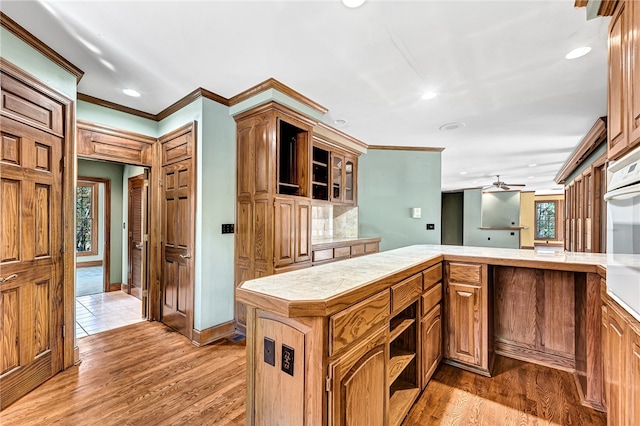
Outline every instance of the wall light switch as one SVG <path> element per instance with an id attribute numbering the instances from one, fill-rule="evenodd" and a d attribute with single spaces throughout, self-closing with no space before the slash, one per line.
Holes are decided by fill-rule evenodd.
<path id="1" fill-rule="evenodd" d="M 421 218 L 421 208 L 411 208 L 411 216 L 412 218 L 417 219 Z"/>

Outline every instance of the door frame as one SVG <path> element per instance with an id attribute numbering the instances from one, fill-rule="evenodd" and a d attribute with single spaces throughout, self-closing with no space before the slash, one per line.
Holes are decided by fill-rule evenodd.
<path id="1" fill-rule="evenodd" d="M 148 185 L 143 184 L 146 179 L 148 183 L 148 172 L 146 168 L 143 173 L 135 176 L 128 177 L 127 181 L 128 185 L 128 196 L 127 216 L 128 230 L 126 238 L 127 238 L 127 281 L 126 286 L 128 294 L 131 294 L 132 266 L 132 262 L 131 237 L 130 238 L 132 219 L 132 212 L 133 214 L 131 199 L 132 183 L 139 180 L 142 181 L 143 191 L 142 199 L 143 209 L 142 221 L 141 223 L 143 235 L 148 233 L 146 222 L 149 213 L 147 203 L 148 195 L 144 193 Z M 145 280 L 145 260 L 146 254 L 143 246 L 142 253 L 142 261 L 141 265 L 143 270 L 141 286 L 141 291 L 146 289 Z M 143 306 L 143 311 L 146 312 L 146 310 Z"/>
<path id="2" fill-rule="evenodd" d="M 107 161 L 120 164 L 141 166 L 148 170 L 148 182 L 159 182 L 161 170 L 160 161 L 160 150 L 157 138 L 87 121 L 77 120 L 77 158 L 93 160 Z M 161 268 L 160 241 L 160 188 L 150 184 L 148 193 L 147 206 L 148 217 L 147 221 L 148 233 L 148 241 L 144 242 L 146 251 L 146 261 L 144 274 L 147 285 L 147 293 L 146 297 L 143 288 L 142 308 L 146 315 L 146 319 L 150 321 L 160 321 L 160 307 L 159 292 L 161 275 L 155 271 Z"/>
<path id="3" fill-rule="evenodd" d="M 111 223 L 111 180 L 103 178 L 84 176 L 77 176 L 76 184 L 81 181 L 85 182 L 100 183 L 104 184 L 104 198 L 103 202 L 104 214 L 104 224 L 98 224 L 104 227 L 103 263 L 103 292 L 107 292 L 112 291 L 110 281 L 110 249 L 111 245 L 110 241 Z"/>
<path id="4" fill-rule="evenodd" d="M 63 347 L 63 353 L 62 368 L 66 369 L 74 365 L 78 358 L 78 351 L 75 345 L 75 332 L 66 332 L 67 327 L 71 331 L 75 330 L 75 252 L 73 248 L 75 239 L 75 178 L 76 172 L 75 159 L 76 155 L 75 132 L 75 102 L 64 94 L 50 87 L 45 83 L 0 56 L 0 69 L 9 75 L 59 103 L 63 106 L 64 137 L 62 150 L 63 154 L 62 175 L 62 201 L 61 210 L 63 214 L 62 225 L 62 243 L 63 251 L 61 260 L 63 297 L 62 303 L 63 317 L 63 331 L 62 335 Z"/>

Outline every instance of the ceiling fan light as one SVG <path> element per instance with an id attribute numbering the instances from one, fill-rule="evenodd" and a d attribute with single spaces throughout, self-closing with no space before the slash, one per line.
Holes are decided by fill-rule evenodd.
<path id="1" fill-rule="evenodd" d="M 569 52 L 565 57 L 567 59 L 572 60 L 570 59 L 575 59 L 583 56 L 587 54 L 591 51 L 591 47 L 587 46 L 582 46 L 584 47 L 579 47 Z"/>

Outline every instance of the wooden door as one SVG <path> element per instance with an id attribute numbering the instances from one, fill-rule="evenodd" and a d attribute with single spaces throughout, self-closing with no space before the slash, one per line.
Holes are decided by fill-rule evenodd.
<path id="1" fill-rule="evenodd" d="M 628 401 L 630 416 L 629 420 L 631 425 L 640 425 L 640 329 L 629 328 L 629 332 L 630 348 L 629 355 L 631 358 L 629 362 L 630 372 L 629 376 Z"/>
<path id="2" fill-rule="evenodd" d="M 330 424 L 334 426 L 351 426 L 388 425 L 388 377 L 387 368 L 389 355 L 386 328 L 380 332 L 376 333 L 329 365 L 330 378 L 329 409 Z"/>
<path id="3" fill-rule="evenodd" d="M 336 202 L 344 202 L 344 180 L 345 160 L 344 156 L 338 155 L 334 153 L 331 153 L 331 201 Z"/>
<path id="4" fill-rule="evenodd" d="M 163 162 L 162 173 L 162 249 L 161 314 L 161 321 L 172 328 L 191 339 L 193 327 L 195 234 L 195 163 L 193 155 L 195 147 L 195 123 L 179 129 L 161 138 Z"/>
<path id="5" fill-rule="evenodd" d="M 144 251 L 145 219 L 144 210 L 146 194 L 144 174 L 128 178 L 128 222 L 129 226 L 128 239 L 128 293 L 139 299 L 142 299 L 142 294 L 144 275 L 144 268 L 143 264 L 145 256 Z"/>
<path id="6" fill-rule="evenodd" d="M 607 125 L 608 131 L 608 158 L 611 160 L 615 159 L 618 155 L 626 149 L 628 143 L 626 129 L 625 111 L 626 111 L 625 101 L 626 97 L 625 86 L 625 69 L 626 65 L 624 52 L 627 15 L 625 9 L 629 2 L 620 2 L 615 15 L 610 22 L 608 44 L 609 63 L 608 78 L 608 121 Z"/>
<path id="7" fill-rule="evenodd" d="M 426 386 L 442 358 L 442 324 L 441 305 L 437 304 L 425 317 L 421 322 L 422 344 L 422 389 Z"/>
<path id="8" fill-rule="evenodd" d="M 626 325 L 622 317 L 613 306 L 609 305 L 608 310 L 608 321 L 605 360 L 605 374 L 607 405 L 608 409 L 607 414 L 607 419 L 608 425 L 614 426 L 626 425 L 625 404 L 625 384 L 628 379 L 625 366 L 626 355 L 625 334 Z"/>
<path id="9" fill-rule="evenodd" d="M 1 338 L 0 359 L 0 407 L 4 408 L 52 376 L 63 368 L 63 322 L 62 205 L 62 171 L 63 141 L 61 137 L 3 116 L 0 117 L 1 141 L 0 158 L 2 171 L 0 181 L 0 209 L 2 216 L 0 223 L 0 334 Z M 3 104 L 7 101 L 3 79 Z M 73 243 L 69 241 L 66 248 L 73 251 Z"/>
<path id="10" fill-rule="evenodd" d="M 296 200 L 295 205 L 295 228 L 294 251 L 294 262 L 297 263 L 311 261 L 311 202 L 308 200 Z"/>
<path id="11" fill-rule="evenodd" d="M 274 202 L 275 209 L 274 238 L 274 267 L 282 267 L 294 263 L 294 254 L 295 246 L 294 242 L 295 236 L 295 215 L 294 200 L 289 198 L 277 198 Z"/>
<path id="12" fill-rule="evenodd" d="M 640 42 L 640 2 L 636 1 L 627 1 L 628 13 L 628 23 L 627 55 L 629 62 L 627 67 L 628 71 L 628 87 L 626 91 L 628 98 L 627 106 L 628 110 L 627 118 L 629 125 L 629 146 L 634 147 L 640 145 Z"/>
<path id="13" fill-rule="evenodd" d="M 480 316 L 481 288 L 477 286 L 462 284 L 453 284 L 451 283 L 447 285 L 446 297 L 448 313 L 447 314 L 448 327 L 447 334 L 447 357 L 455 360 L 474 365 L 481 365 L 480 352 L 481 348 L 480 335 L 481 337 Z"/>

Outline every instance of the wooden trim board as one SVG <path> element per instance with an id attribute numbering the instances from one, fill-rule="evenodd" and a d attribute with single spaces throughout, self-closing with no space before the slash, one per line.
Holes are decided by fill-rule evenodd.
<path id="1" fill-rule="evenodd" d="M 201 330 L 192 329 L 192 343 L 196 346 L 203 346 L 235 334 L 235 321 L 233 320 L 221 324 Z"/>

